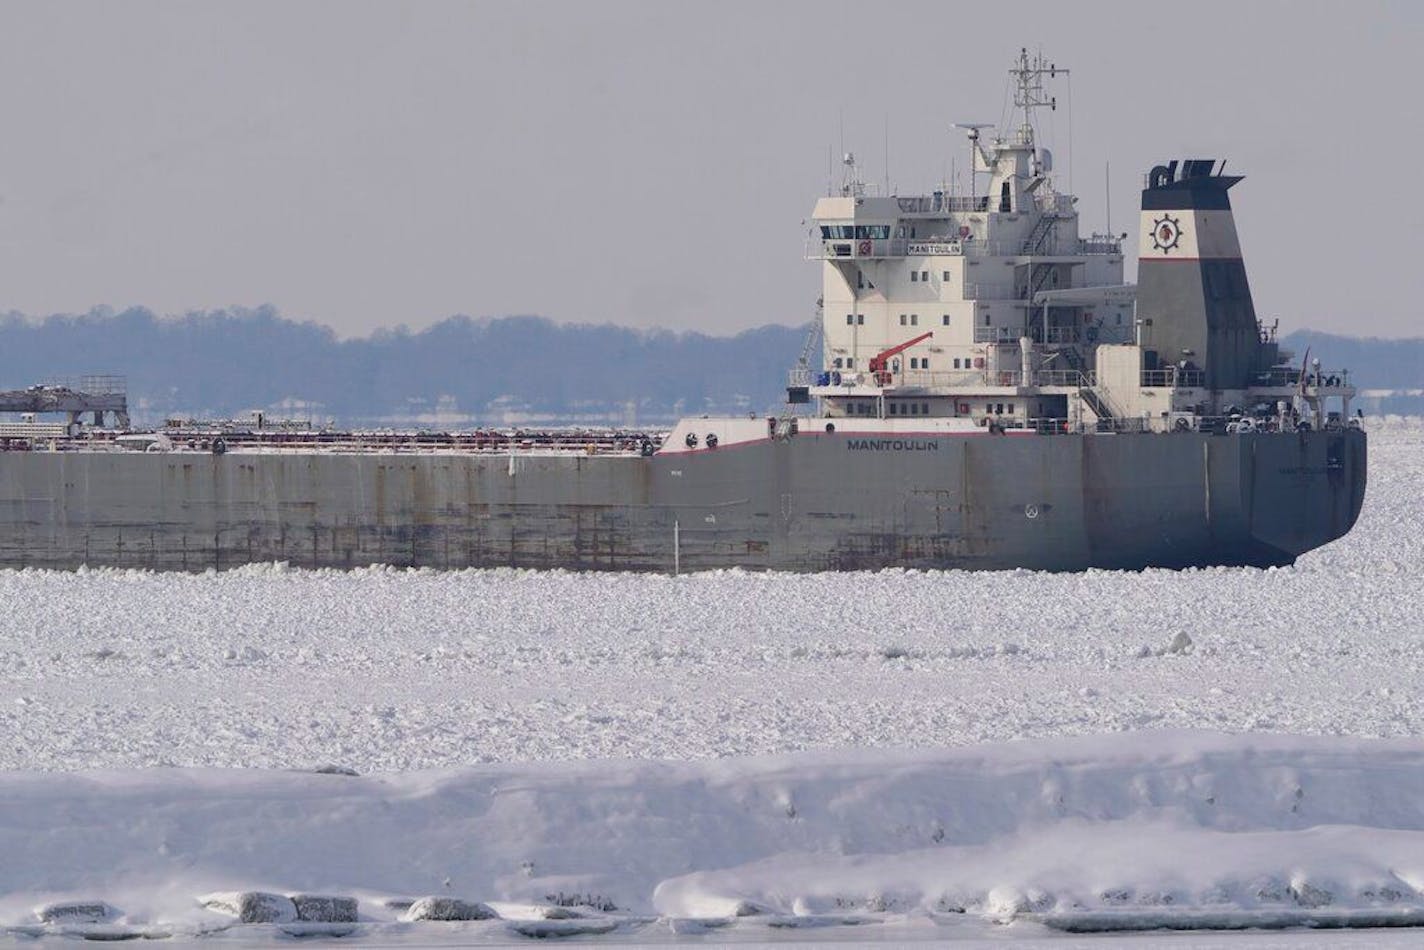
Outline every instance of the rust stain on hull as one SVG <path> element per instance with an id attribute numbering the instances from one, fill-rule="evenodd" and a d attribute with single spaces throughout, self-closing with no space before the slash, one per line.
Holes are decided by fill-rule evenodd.
<path id="1" fill-rule="evenodd" d="M 1366 436 L 1353 431 L 1297 434 L 1076 436 L 983 440 L 943 437 L 934 453 L 847 455 L 836 441 L 813 434 L 739 450 L 676 456 L 434 455 L 405 459 L 334 453 L 0 453 L 0 565 L 71 568 L 84 564 L 189 571 L 279 560 L 305 567 L 356 567 L 374 563 L 441 568 L 508 566 L 589 570 L 665 571 L 736 567 L 806 571 L 895 567 L 1064 570 L 1222 564 L 1281 564 L 1350 530 L 1362 504 L 1366 470 Z"/>

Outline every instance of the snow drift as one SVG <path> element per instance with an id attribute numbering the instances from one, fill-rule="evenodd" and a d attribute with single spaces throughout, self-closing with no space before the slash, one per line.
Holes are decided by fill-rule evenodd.
<path id="1" fill-rule="evenodd" d="M 718 921 L 743 915 L 778 920 L 1044 920 L 1074 927 L 1094 915 L 1144 926 L 1208 912 L 1223 920 L 1328 919 L 1364 912 L 1408 923 L 1424 905 L 1424 742 L 1166 732 L 1007 743 L 948 751 L 843 752 L 690 763 L 622 762 L 555 763 L 367 776 L 287 771 L 184 769 L 57 774 L 12 772 L 0 779 L 0 925 L 34 925 L 36 906 L 68 901 L 111 906 L 106 923 L 191 931 L 230 925 L 235 919 L 199 902 L 213 891 L 355 896 L 364 927 L 392 926 L 424 894 L 482 903 L 504 917 L 542 921 L 553 907 L 577 906 L 568 916 L 632 927 L 653 917 Z M 515 926 L 495 919 L 470 926 Z"/>

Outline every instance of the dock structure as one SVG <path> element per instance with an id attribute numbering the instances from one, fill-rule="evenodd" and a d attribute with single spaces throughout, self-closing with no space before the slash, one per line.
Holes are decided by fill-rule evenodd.
<path id="1" fill-rule="evenodd" d="M 70 425 L 80 423 L 84 414 L 91 414 L 94 426 L 103 426 L 106 414 L 112 417 L 114 428 L 127 429 L 130 423 L 127 405 L 126 377 L 112 375 L 89 375 L 54 379 L 25 389 L 0 391 L 0 413 L 66 413 Z"/>

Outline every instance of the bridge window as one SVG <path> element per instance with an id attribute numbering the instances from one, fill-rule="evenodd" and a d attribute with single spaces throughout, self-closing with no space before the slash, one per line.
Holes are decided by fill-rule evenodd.
<path id="1" fill-rule="evenodd" d="M 918 314 L 911 314 L 910 318 L 910 322 L 913 327 L 918 325 Z"/>
<path id="2" fill-rule="evenodd" d="M 1007 414 L 1013 415 L 1015 411 L 1013 402 L 1007 405 Z"/>
<path id="3" fill-rule="evenodd" d="M 846 321 L 847 325 L 854 325 L 855 321 L 853 314 L 846 314 Z"/>
<path id="4" fill-rule="evenodd" d="M 951 272 L 946 269 L 943 273 L 942 280 L 945 282 L 949 282 L 951 279 Z"/>
<path id="5" fill-rule="evenodd" d="M 925 415 L 929 414 L 929 403 L 921 403 L 921 413 Z"/>
<path id="6" fill-rule="evenodd" d="M 927 370 L 930 368 L 929 363 L 929 359 L 930 358 L 926 357 L 921 359 L 921 369 Z"/>
<path id="7" fill-rule="evenodd" d="M 929 271 L 921 271 L 921 282 L 929 282 Z"/>
<path id="8" fill-rule="evenodd" d="M 910 278 L 912 282 L 916 282 L 919 275 L 917 271 L 910 271 Z"/>
<path id="9" fill-rule="evenodd" d="M 942 326 L 950 326 L 950 315 L 944 314 L 942 317 Z"/>
<path id="10" fill-rule="evenodd" d="M 907 326 L 907 314 L 899 314 L 899 321 L 901 326 Z"/>

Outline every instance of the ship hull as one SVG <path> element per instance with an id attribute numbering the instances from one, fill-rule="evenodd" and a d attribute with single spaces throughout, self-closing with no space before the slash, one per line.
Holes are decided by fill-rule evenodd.
<path id="1" fill-rule="evenodd" d="M 1281 565 L 1348 532 L 1359 514 L 1366 481 L 1366 435 L 1347 432 L 1146 435 L 908 435 L 891 437 L 819 432 L 701 451 L 652 455 L 446 454 L 19 452 L 0 454 L 0 567 L 76 568 L 81 565 L 189 571 L 280 561 L 303 567 L 347 568 L 377 564 L 439 568 L 502 567 L 672 572 L 732 568 L 802 571 L 906 568 L 1067 570 L 1225 565 Z"/>

